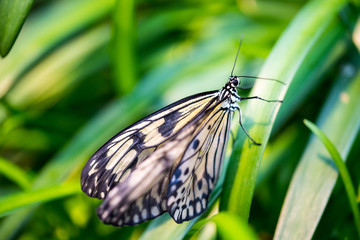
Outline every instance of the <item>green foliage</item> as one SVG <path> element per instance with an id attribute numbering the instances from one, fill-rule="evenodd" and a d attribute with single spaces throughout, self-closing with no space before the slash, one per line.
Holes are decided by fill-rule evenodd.
<path id="1" fill-rule="evenodd" d="M 341 158 L 340 154 L 335 147 L 322 131 L 314 124 L 308 120 L 304 120 L 304 124 L 319 138 L 326 148 L 337 167 L 340 176 L 344 184 L 349 200 L 355 220 L 355 222 L 359 237 L 360 237 L 360 212 L 357 204 L 354 186 L 353 185 L 350 176 L 343 159 Z"/>
<path id="2" fill-rule="evenodd" d="M 192 229 L 191 236 L 192 239 L 203 238 L 206 233 L 210 230 L 205 228 L 213 228 L 218 230 L 219 236 L 223 239 L 231 240 L 239 239 L 254 240 L 258 239 L 255 233 L 242 218 L 234 214 L 227 212 L 222 212 L 203 220 L 197 222 Z M 209 225 L 213 223 L 216 225 Z"/>
<path id="3" fill-rule="evenodd" d="M 3 57 L 7 55 L 11 48 L 22 26 L 31 7 L 33 3 L 33 0 L 1 0 L 0 3 L 0 55 Z"/>
<path id="4" fill-rule="evenodd" d="M 276 79 L 281 79 L 288 87 L 292 82 L 296 73 L 300 73 L 304 69 L 299 69 L 304 58 L 308 55 L 313 46 L 318 40 L 328 26 L 335 15 L 342 6 L 344 1 L 315 1 L 311 2 L 303 8 L 290 24 L 275 46 L 260 72 L 259 76 L 270 76 Z M 227 176 L 226 186 L 223 201 L 224 208 L 241 215 L 244 219 L 248 219 L 253 194 L 258 170 L 267 141 L 270 135 L 270 131 L 275 118 L 276 111 L 279 109 L 279 105 L 273 104 L 265 104 L 260 101 L 251 101 L 245 107 L 253 110 L 244 114 L 244 118 L 251 119 L 254 128 L 249 128 L 250 133 L 262 140 L 262 147 L 249 144 L 249 139 L 246 139 L 245 144 L 242 142 L 238 142 L 230 163 L 231 167 Z M 266 99 L 280 99 L 285 95 L 286 87 L 280 87 L 272 83 L 261 83 L 261 86 L 257 85 L 250 94 L 256 96 L 261 96 Z M 308 18 L 309 15 L 315 15 L 319 12 L 322 12 L 315 18 Z M 238 129 L 238 134 L 242 134 L 242 129 Z M 295 34 L 299 35 L 294 39 Z M 322 58 L 318 54 L 317 57 Z M 240 166 L 237 168 L 232 166 Z"/>
<path id="5" fill-rule="evenodd" d="M 217 238 L 230 239 L 234 237 L 290 239 L 329 238 L 357 238 L 357 233 L 351 209 L 344 196 L 342 182 L 337 183 L 338 174 L 326 150 L 318 140 L 309 136 L 302 123 L 303 118 L 314 120 L 336 147 L 350 172 L 357 192 L 360 188 L 359 159 L 359 121 L 359 52 L 354 43 L 359 42 L 359 33 L 354 32 L 359 10 L 355 3 L 340 0 L 276 1 L 127 1 L 121 0 L 35 1 L 22 29 L 22 25 L 33 1 L 1 1 L 0 6 L 0 51 L 4 58 L 0 59 L 0 208 L 0 238 L 39 239 L 131 239 L 213 239 Z M 167 214 L 136 227 L 118 228 L 102 224 L 94 213 L 99 201 L 88 197 L 81 192 L 79 184 L 80 172 L 87 159 L 110 137 L 136 120 L 178 99 L 199 92 L 222 88 L 231 70 L 241 34 L 244 39 L 235 71 L 239 75 L 247 75 L 275 78 L 285 82 L 286 86 L 273 82 L 258 80 L 251 91 L 239 91 L 240 96 L 257 95 L 267 99 L 284 99 L 283 104 L 269 103 L 255 100 L 241 103 L 244 125 L 261 146 L 251 145 L 234 117 L 235 142 L 230 141 L 221 177 L 211 197 L 208 211 L 198 218 L 178 225 Z M 253 81 L 244 79 L 243 85 L 251 85 Z"/>

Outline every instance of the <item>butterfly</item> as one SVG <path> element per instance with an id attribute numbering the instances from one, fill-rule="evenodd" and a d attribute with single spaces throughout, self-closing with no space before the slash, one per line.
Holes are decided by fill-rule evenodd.
<path id="1" fill-rule="evenodd" d="M 229 138 L 231 122 L 235 111 L 239 111 L 239 123 L 246 134 L 254 144 L 259 145 L 248 133 L 242 124 L 240 108 L 238 102 L 251 99 L 257 99 L 269 102 L 283 102 L 279 100 L 267 100 L 257 96 L 251 97 L 240 97 L 237 92 L 241 77 L 250 77 L 248 76 L 234 76 L 233 73 L 237 57 L 228 81 L 222 89 L 214 91 L 204 92 L 184 98 L 149 115 L 138 121 L 121 131 L 109 140 L 93 154 L 84 167 L 81 173 L 81 188 L 88 196 L 104 200 L 97 210 L 99 218 L 106 224 L 117 226 L 132 226 L 157 217 L 167 211 L 177 224 L 190 220 L 198 216 L 206 210 L 210 195 L 219 177 L 227 143 Z"/>

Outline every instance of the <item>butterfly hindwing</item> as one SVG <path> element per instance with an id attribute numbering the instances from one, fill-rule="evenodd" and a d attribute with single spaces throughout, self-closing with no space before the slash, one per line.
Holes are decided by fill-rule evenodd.
<path id="1" fill-rule="evenodd" d="M 188 146 L 180 162 L 174 171 L 170 179 L 169 187 L 167 195 L 167 204 L 169 213 L 177 223 L 192 219 L 204 212 L 207 206 L 210 194 L 215 185 L 219 175 L 224 155 L 230 129 L 232 114 L 229 110 L 220 108 L 212 114 L 192 140 Z"/>
<path id="2" fill-rule="evenodd" d="M 163 173 L 168 169 L 165 162 L 160 162 L 154 170 L 148 166 L 134 169 L 134 174 L 130 174 L 129 178 L 126 179 L 123 184 L 119 184 L 113 188 L 98 209 L 98 214 L 101 220 L 105 223 L 117 226 L 130 225 L 134 225 L 149 219 L 152 219 L 162 214 L 166 211 L 166 204 L 164 196 L 167 190 L 166 174 Z M 146 174 L 144 175 L 139 175 L 140 170 Z"/>
<path id="3" fill-rule="evenodd" d="M 120 132 L 103 145 L 98 151 L 93 154 L 86 164 L 81 173 L 81 186 L 83 191 L 90 196 L 101 199 L 105 199 L 111 189 L 120 182 L 124 181 L 139 163 L 140 163 L 156 150 L 159 145 L 165 142 L 178 132 L 192 119 L 207 108 L 209 103 L 217 97 L 217 91 L 212 91 L 191 96 L 178 101 L 142 119 Z"/>

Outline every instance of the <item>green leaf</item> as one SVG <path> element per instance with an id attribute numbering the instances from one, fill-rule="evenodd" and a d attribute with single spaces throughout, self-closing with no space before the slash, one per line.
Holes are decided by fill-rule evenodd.
<path id="1" fill-rule="evenodd" d="M 3 58 L 8 54 L 14 43 L 28 14 L 30 10 L 34 0 L 1 0 L 0 3 L 0 54 Z"/>
<path id="2" fill-rule="evenodd" d="M 279 109 L 279 104 L 267 103 L 260 101 L 249 101 L 243 109 L 246 109 L 242 118 L 251 122 L 251 127 L 247 126 L 250 134 L 254 139 L 261 142 L 263 146 L 257 146 L 251 143 L 249 139 L 245 139 L 245 135 L 240 128 L 237 134 L 241 134 L 240 141 L 236 142 L 229 166 L 225 182 L 224 193 L 221 200 L 221 208 L 237 214 L 247 220 L 249 215 L 254 190 L 259 167 L 264 150 L 270 135 L 271 130 L 276 114 Z M 260 76 L 279 79 L 289 85 L 299 68 L 305 57 L 309 54 L 312 47 L 319 39 L 346 1 L 342 0 L 314 0 L 307 3 L 294 19 L 275 46 L 262 69 Z M 271 82 L 257 82 L 251 94 L 253 96 L 260 96 L 266 99 L 282 99 L 286 92 L 286 87 L 280 86 Z M 315 19 L 308 16 L 317 16 Z"/>
<path id="3" fill-rule="evenodd" d="M 35 190 L 12 194 L 10 196 L 0 197 L 0 216 L 6 215 L 19 208 L 38 203 L 42 203 L 46 202 L 65 197 L 71 195 L 76 194 L 81 192 L 80 187 L 79 181 L 74 183 L 70 183 L 58 186 L 54 186 Z"/>
<path id="4" fill-rule="evenodd" d="M 344 184 L 346 192 L 348 196 L 349 202 L 355 219 L 355 223 L 358 233 L 360 239 L 360 212 L 357 203 L 355 191 L 354 187 L 352 183 L 351 178 L 343 159 L 342 159 L 340 154 L 332 143 L 327 137 L 316 125 L 309 121 L 305 119 L 304 124 L 319 138 L 326 148 L 331 156 L 336 165 L 339 172 L 341 178 Z"/>
<path id="5" fill-rule="evenodd" d="M 285 104 L 280 108 L 273 128 L 273 132 L 277 132 L 283 125 L 296 111 L 312 92 L 312 90 L 317 88 L 326 78 L 324 76 L 324 72 L 326 72 L 337 64 L 339 59 L 346 51 L 347 44 L 346 33 L 342 23 L 336 18 L 330 25 L 323 35 L 319 38 L 309 51 L 312 54 L 309 54 L 302 60 L 301 65 L 295 75 L 288 89 L 284 98 Z"/>
<path id="6" fill-rule="evenodd" d="M 221 239 L 232 240 L 243 239 L 250 240 L 254 240 L 258 239 L 255 233 L 249 226 L 245 220 L 238 216 L 234 214 L 226 212 L 222 212 L 214 216 L 207 220 L 207 221 L 211 221 L 215 223 L 218 229 L 219 234 L 221 237 Z"/>
<path id="7" fill-rule="evenodd" d="M 27 20 L 22 31 L 17 43 L 12 50 L 12 54 L 4 59 L 0 59 L 0 64 L 1 68 L 0 75 L 0 98 L 4 96 L 21 77 L 24 72 L 38 61 L 41 57 L 45 55 L 55 46 L 66 40 L 71 36 L 87 27 L 91 24 L 104 18 L 109 12 L 111 8 L 115 4 L 115 0 L 105 0 L 101 1 L 93 0 L 85 0 L 81 1 L 57 1 L 53 2 L 37 12 Z"/>
<path id="8" fill-rule="evenodd" d="M 119 93 L 128 93 L 135 85 L 137 81 L 136 73 L 137 73 L 136 63 L 135 56 L 135 43 L 137 42 L 135 39 L 136 30 L 135 21 L 135 8 L 136 4 L 134 0 L 117 0 L 114 10 L 113 17 L 114 20 L 113 25 L 114 32 L 113 35 L 112 44 L 113 52 L 111 52 L 112 56 L 113 62 L 114 79 L 116 88 Z"/>
<path id="9" fill-rule="evenodd" d="M 180 240 L 184 238 L 186 232 L 188 232 L 194 223 L 190 222 L 185 222 L 181 224 L 177 224 L 166 212 L 166 214 L 160 217 L 153 220 L 146 229 L 146 231 L 141 235 L 140 240 L 157 240 L 161 235 L 161 239 L 169 239 Z"/>
<path id="10" fill-rule="evenodd" d="M 210 223 L 215 223 L 217 232 L 221 239 L 230 240 L 243 239 L 250 240 L 254 240 L 258 239 L 254 231 L 243 219 L 236 215 L 228 212 L 221 212 L 207 219 L 204 219 L 197 222 L 192 229 L 191 234 L 194 239 L 200 231 Z"/>
<path id="11" fill-rule="evenodd" d="M 110 37 L 110 30 L 108 25 L 99 25 L 87 31 L 58 48 L 24 74 L 21 79 L 7 94 L 7 101 L 14 107 L 18 109 L 24 109 L 35 108 L 46 109 L 58 102 L 63 95 L 65 93 L 78 84 L 82 80 L 108 63 L 106 56 L 99 54 L 99 50 L 104 49 L 108 42 Z M 95 66 L 89 67 L 95 62 Z M 96 57 L 92 56 L 96 53 Z"/>
<path id="12" fill-rule="evenodd" d="M 312 137 L 309 142 L 292 179 L 282 208 L 281 213 L 275 234 L 275 239 L 291 239 L 295 238 L 304 239 L 310 239 L 314 232 L 326 206 L 336 181 L 338 173 L 333 165 L 328 152 L 320 141 L 316 138 Z M 360 72 L 356 77 L 350 81 L 340 78 L 334 86 L 320 114 L 320 116 L 316 124 L 324 131 L 339 151 L 343 159 L 346 159 L 360 126 L 360 94 Z"/>
<path id="13" fill-rule="evenodd" d="M 14 182 L 25 190 L 27 190 L 31 188 L 33 180 L 28 173 L 23 170 L 16 165 L 9 161 L 1 157 L 0 158 L 0 175 L 6 176 L 6 177 Z"/>

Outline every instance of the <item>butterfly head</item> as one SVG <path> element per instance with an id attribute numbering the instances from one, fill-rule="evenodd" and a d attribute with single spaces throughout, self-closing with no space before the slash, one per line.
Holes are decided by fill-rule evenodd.
<path id="1" fill-rule="evenodd" d="M 229 82 L 232 88 L 233 87 L 235 88 L 239 86 L 240 82 L 239 77 L 237 76 L 230 76 L 229 78 Z"/>
<path id="2" fill-rule="evenodd" d="M 239 77 L 231 75 L 229 78 L 229 80 L 225 85 L 219 92 L 219 99 L 222 100 L 227 99 L 232 103 L 236 102 L 238 98 L 237 89 L 236 89 L 240 83 Z"/>

